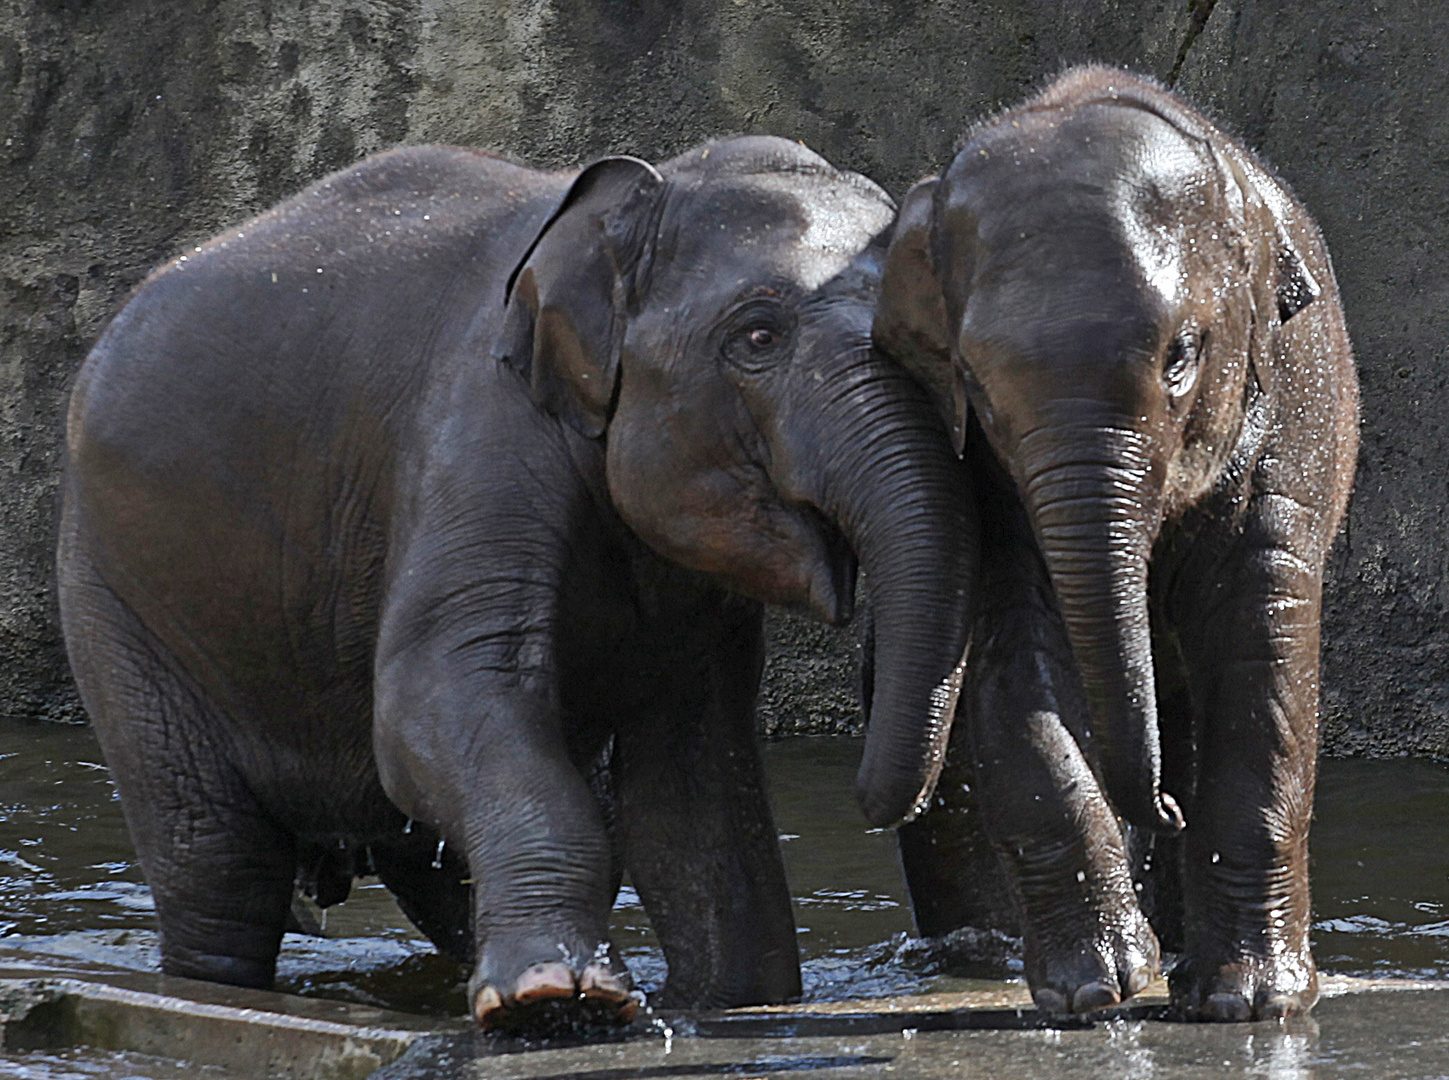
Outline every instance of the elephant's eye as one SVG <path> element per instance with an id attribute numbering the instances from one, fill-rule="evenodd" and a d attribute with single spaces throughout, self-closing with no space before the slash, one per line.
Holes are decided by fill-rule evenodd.
<path id="1" fill-rule="evenodd" d="M 1166 389 L 1171 397 L 1179 398 L 1187 394 L 1195 384 L 1199 368 L 1199 363 L 1206 341 L 1206 332 L 1193 327 L 1183 329 L 1169 344 L 1166 356 L 1163 376 Z"/>
<path id="2" fill-rule="evenodd" d="M 725 358 L 736 367 L 748 371 L 762 371 L 771 367 L 787 353 L 784 347 L 788 342 L 793 321 L 777 302 L 755 299 L 737 311 L 731 321 L 732 327 L 726 331 L 722 345 Z"/>

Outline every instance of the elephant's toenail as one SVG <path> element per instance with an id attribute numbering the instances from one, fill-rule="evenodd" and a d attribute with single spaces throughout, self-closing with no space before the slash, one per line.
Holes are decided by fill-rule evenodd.
<path id="1" fill-rule="evenodd" d="M 1143 967 L 1135 970 L 1130 974 L 1126 982 L 1124 997 L 1132 997 L 1142 992 L 1151 984 L 1153 976 L 1149 968 Z"/>
<path id="2" fill-rule="evenodd" d="M 1242 1022 L 1251 1019 L 1251 1009 L 1247 1001 L 1241 994 L 1220 991 L 1209 996 L 1202 1008 L 1203 1019 L 1219 1022 Z"/>
<path id="3" fill-rule="evenodd" d="M 541 1000 L 574 997 L 577 991 L 574 975 L 567 965 L 557 962 L 534 964 L 519 977 L 513 997 L 518 1003 L 525 1004 Z"/>
<path id="4" fill-rule="evenodd" d="M 503 1003 L 501 995 L 498 990 L 491 986 L 485 986 L 476 997 L 474 1005 L 474 1013 L 476 1022 L 482 1027 L 487 1029 L 501 1017 Z"/>
<path id="5" fill-rule="evenodd" d="M 1072 999 L 1072 1011 L 1077 1013 L 1088 1012 L 1117 1005 L 1120 1001 L 1120 997 L 1116 989 L 1100 981 L 1095 981 L 1083 985 L 1074 992 Z"/>
<path id="6" fill-rule="evenodd" d="M 584 997 L 609 1002 L 622 1002 L 629 997 L 629 988 L 626 981 L 604 968 L 590 965 L 580 978 L 580 990 Z"/>
<path id="7" fill-rule="evenodd" d="M 1062 1014 L 1068 1012 L 1068 1004 L 1065 995 L 1053 988 L 1042 988 L 1033 992 L 1033 997 L 1036 1004 L 1041 1011 L 1054 1014 Z"/>
<path id="8" fill-rule="evenodd" d="M 1296 997 L 1286 994 L 1275 994 L 1268 997 L 1260 1006 L 1258 1011 L 1261 1019 L 1270 1020 L 1282 1019 L 1296 1014 L 1302 1010 Z"/>

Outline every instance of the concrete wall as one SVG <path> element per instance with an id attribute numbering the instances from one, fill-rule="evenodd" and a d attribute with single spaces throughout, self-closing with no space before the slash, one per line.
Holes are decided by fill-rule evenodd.
<path id="1" fill-rule="evenodd" d="M 1449 24 L 1443 0 L 1038 0 L 366 0 L 0 0 L 0 655 L 6 660 L 0 714 L 75 716 L 57 633 L 50 570 L 60 425 L 66 384 L 91 341 L 150 266 L 332 169 L 397 142 L 444 141 L 491 147 L 538 166 L 566 166 L 615 150 L 659 159 L 713 134 L 758 130 L 801 139 L 837 163 L 864 171 L 895 192 L 949 160 L 952 145 L 973 117 L 1014 100 L 1065 62 L 1092 59 L 1129 65 L 1173 84 L 1216 113 L 1280 169 L 1319 218 L 1334 253 L 1363 374 L 1365 434 L 1357 494 L 1333 563 L 1325 637 L 1326 739 L 1330 751 L 1449 753 L 1449 635 L 1443 625 L 1449 521 L 1442 510 L 1449 458 L 1445 361 L 1449 279 L 1434 252 L 1449 249 L 1449 68 L 1439 52 Z M 836 725 L 851 716 L 851 636 L 779 619 L 772 629 L 780 646 L 764 701 L 772 726 Z"/>

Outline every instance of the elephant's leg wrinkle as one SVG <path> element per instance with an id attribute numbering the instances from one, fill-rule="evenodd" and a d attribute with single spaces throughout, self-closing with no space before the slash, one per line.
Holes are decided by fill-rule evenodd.
<path id="1" fill-rule="evenodd" d="M 726 613 L 707 655 L 679 655 L 670 666 L 672 674 L 655 703 L 636 717 L 620 722 L 610 766 L 615 779 L 616 811 L 628 871 L 662 943 L 669 973 L 658 1003 L 671 1007 L 721 1007 L 781 1003 L 797 999 L 802 992 L 795 924 L 754 724 L 754 702 L 764 654 L 759 610 L 751 604 L 749 612 Z"/>
<path id="2" fill-rule="evenodd" d="M 568 762 L 543 758 L 525 762 L 515 750 L 507 766 L 511 776 L 502 784 L 486 770 L 475 770 L 472 777 L 479 792 L 462 827 L 475 896 L 474 934 L 479 959 L 470 985 L 475 994 L 484 987 L 497 988 L 504 1000 L 570 996 L 578 978 L 608 952 L 608 886 L 613 876 L 608 839 L 587 785 Z M 518 787 L 549 794 L 546 798 L 520 794 Z"/>
<path id="3" fill-rule="evenodd" d="M 1226 1020 L 1263 1019 L 1307 1011 L 1317 999 L 1317 973 L 1309 948 L 1308 838 L 1316 767 L 1319 587 L 1305 560 L 1249 551 L 1237 560 L 1230 601 L 1213 610 L 1189 639 L 1195 691 L 1204 705 L 1198 739 L 1199 781 L 1186 836 L 1186 953 L 1171 975 L 1176 1007 L 1193 1018 Z"/>

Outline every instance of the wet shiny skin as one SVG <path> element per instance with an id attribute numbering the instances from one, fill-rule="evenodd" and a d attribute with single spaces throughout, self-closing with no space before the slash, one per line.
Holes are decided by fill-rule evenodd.
<path id="1" fill-rule="evenodd" d="M 133 966 L 155 966 L 156 957 L 150 900 L 94 737 L 83 727 L 2 722 L 0 730 L 0 926 L 5 942 Z M 1314 952 L 1324 972 L 1449 979 L 1449 774 L 1449 767 L 1429 760 L 1323 761 L 1313 830 Z M 805 738 L 767 744 L 765 755 L 800 932 L 807 998 L 822 1000 L 959 988 L 967 981 L 933 972 L 903 945 L 911 925 L 891 834 L 868 834 L 848 790 L 861 745 L 850 739 Z M 463 970 L 439 956 L 409 927 L 383 887 L 363 879 L 346 902 L 326 912 L 325 939 L 288 934 L 279 966 L 279 990 L 437 1014 L 464 1014 Z M 663 959 L 637 898 L 626 884 L 614 913 L 614 939 L 645 989 L 661 985 Z"/>

